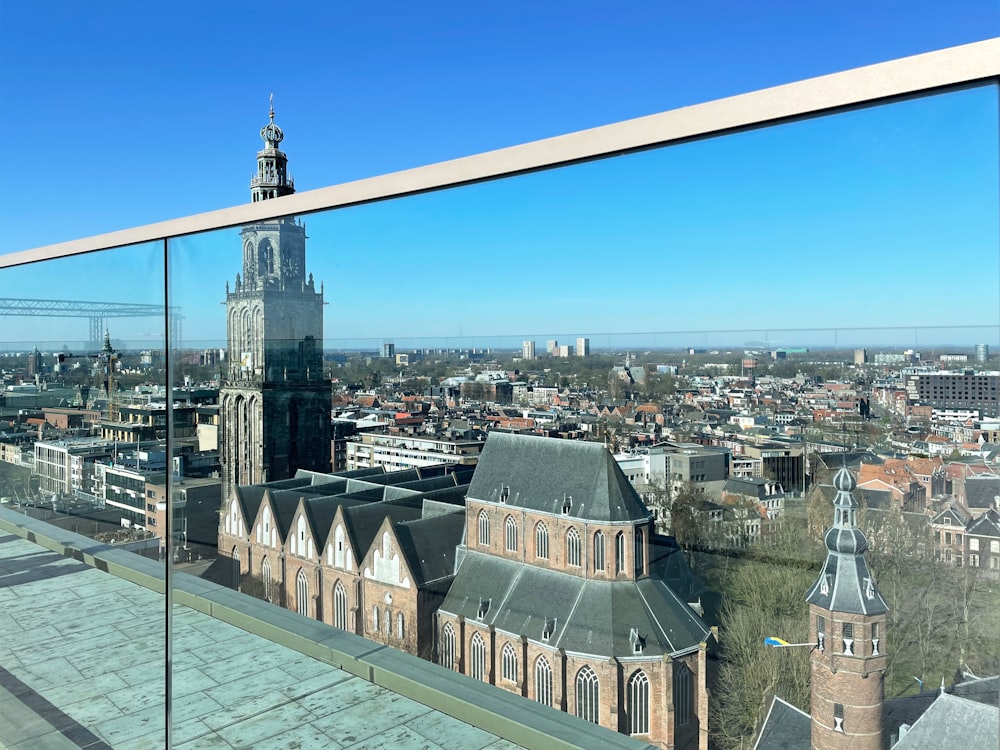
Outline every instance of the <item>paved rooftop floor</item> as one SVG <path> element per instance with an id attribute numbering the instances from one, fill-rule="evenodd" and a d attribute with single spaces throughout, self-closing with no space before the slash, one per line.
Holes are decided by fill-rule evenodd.
<path id="1" fill-rule="evenodd" d="M 0 747 L 12 750 L 56 750 L 82 748 L 89 750 L 162 750 L 164 743 L 164 596 L 11 535 L 0 533 L 0 728 Z M 310 748 L 516 750 L 519 746 L 334 667 L 178 604 L 174 612 L 173 747 L 184 750 L 196 748 L 306 750 Z"/>

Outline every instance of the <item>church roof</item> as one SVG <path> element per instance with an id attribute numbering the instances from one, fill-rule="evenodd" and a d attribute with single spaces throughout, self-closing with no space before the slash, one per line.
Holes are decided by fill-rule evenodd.
<path id="1" fill-rule="evenodd" d="M 635 581 L 597 581 L 468 550 L 440 610 L 507 632 L 571 652 L 601 656 L 657 656 L 690 652 L 708 639 L 711 631 L 684 601 L 661 579 L 646 578 Z M 642 651 L 635 653 L 631 637 L 633 628 L 643 643 Z M 551 626 L 551 636 L 543 634 Z"/>
<path id="2" fill-rule="evenodd" d="M 564 504 L 568 504 L 567 516 L 583 520 L 603 522 L 630 522 L 648 519 L 652 516 L 604 444 L 495 432 L 490 432 L 482 452 L 469 489 L 469 498 L 500 503 L 502 492 L 506 497 L 505 503 L 514 507 L 555 514 L 563 513 Z"/>
<path id="3" fill-rule="evenodd" d="M 984 748 L 997 747 L 999 710 L 995 705 L 989 705 L 943 692 L 937 698 L 916 722 L 904 732 L 892 750 L 939 750 L 943 748 Z"/>

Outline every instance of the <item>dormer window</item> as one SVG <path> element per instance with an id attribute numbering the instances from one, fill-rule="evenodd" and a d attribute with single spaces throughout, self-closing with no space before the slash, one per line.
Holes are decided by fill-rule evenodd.
<path id="1" fill-rule="evenodd" d="M 569 513 L 572 507 L 572 497 L 568 495 L 564 495 L 562 506 L 562 514 L 566 515 Z"/>
<path id="2" fill-rule="evenodd" d="M 830 581 L 832 576 L 827 574 L 822 577 L 820 584 L 820 593 L 824 596 L 828 596 L 830 591 Z"/>
<path id="3" fill-rule="evenodd" d="M 866 598 L 870 600 L 874 599 L 875 591 L 873 582 L 871 578 L 864 578 L 865 586 L 865 594 Z"/>
<path id="4" fill-rule="evenodd" d="M 542 634 L 542 640 L 547 641 L 553 636 L 556 625 L 556 618 L 546 618 L 544 622 Z"/>
<path id="5" fill-rule="evenodd" d="M 510 491 L 510 487 L 507 485 L 502 485 L 500 491 L 499 499 L 500 503 L 506 503 L 509 497 Z"/>
<path id="6" fill-rule="evenodd" d="M 491 603 L 491 599 L 486 599 L 480 598 L 478 610 L 478 619 L 482 620 L 486 615 L 490 608 Z"/>
<path id="7" fill-rule="evenodd" d="M 632 647 L 632 654 L 639 654 L 643 653 L 644 645 L 645 645 L 644 640 L 639 634 L 637 628 L 630 628 L 629 640 Z"/>

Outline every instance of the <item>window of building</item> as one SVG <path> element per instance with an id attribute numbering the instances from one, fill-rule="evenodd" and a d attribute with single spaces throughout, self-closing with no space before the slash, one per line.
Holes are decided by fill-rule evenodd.
<path id="1" fill-rule="evenodd" d="M 871 628 L 872 656 L 879 656 L 880 652 L 879 648 L 880 644 L 879 629 L 879 624 L 876 622 L 871 624 Z"/>
<path id="2" fill-rule="evenodd" d="M 605 571 L 605 536 L 603 532 L 599 530 L 594 534 L 594 571 Z"/>
<path id="3" fill-rule="evenodd" d="M 450 623 L 446 623 L 442 629 L 440 655 L 440 664 L 450 669 L 454 669 L 455 655 L 455 633 L 454 629 Z"/>
<path id="4" fill-rule="evenodd" d="M 552 669 L 548 662 L 544 656 L 539 656 L 536 661 L 535 670 L 535 700 L 544 705 L 552 707 Z"/>
<path id="5" fill-rule="evenodd" d="M 692 719 L 693 675 L 687 664 L 681 661 L 674 662 L 672 683 L 673 687 L 673 703 L 675 715 L 675 727 L 686 726 Z"/>
<path id="6" fill-rule="evenodd" d="M 615 573 L 617 575 L 623 572 L 625 568 L 625 536 L 623 532 L 619 532 L 616 536 L 615 542 L 616 558 Z"/>
<path id="7" fill-rule="evenodd" d="M 979 538 L 969 538 L 968 543 L 969 541 L 969 550 L 979 552 Z"/>
<path id="8" fill-rule="evenodd" d="M 386 636 L 390 635 L 392 624 L 392 618 L 391 609 L 386 606 L 384 614 L 384 631 Z"/>
<path id="9" fill-rule="evenodd" d="M 600 690 L 598 676 L 590 666 L 584 666 L 577 674 L 575 682 L 576 691 L 576 716 L 595 723 L 599 723 Z"/>
<path id="10" fill-rule="evenodd" d="M 834 731 L 840 732 L 844 732 L 844 720 L 843 705 L 838 703 L 834 705 Z"/>
<path id="11" fill-rule="evenodd" d="M 485 643 L 482 637 L 479 633 L 474 633 L 471 639 L 470 646 L 470 676 L 477 680 L 485 680 Z"/>
<path id="12" fill-rule="evenodd" d="M 378 633 L 379 629 L 379 609 L 377 605 L 374 605 L 372 611 L 372 633 Z"/>
<path id="13" fill-rule="evenodd" d="M 510 643 L 506 643 L 502 651 L 501 659 L 502 667 L 502 676 L 504 680 L 516 683 L 518 678 L 517 656 L 514 648 Z"/>
<path id="14" fill-rule="evenodd" d="M 347 630 L 347 614 L 348 608 L 346 590 L 341 581 L 337 581 L 334 590 L 334 626 L 343 630 Z"/>
<path id="15" fill-rule="evenodd" d="M 396 636 L 399 640 L 403 640 L 405 637 L 405 623 L 404 614 L 401 612 L 397 614 L 397 631 Z"/>
<path id="16" fill-rule="evenodd" d="M 262 562 L 262 568 L 261 566 L 263 588 L 264 598 L 268 601 L 272 601 L 271 590 L 272 580 L 271 571 L 271 567 L 268 559 L 265 557 Z"/>
<path id="17" fill-rule="evenodd" d="M 644 536 L 642 530 L 636 528 L 634 540 L 634 550 L 635 574 L 637 577 L 642 575 L 644 571 Z"/>
<path id="18" fill-rule="evenodd" d="M 648 676 L 642 671 L 637 671 L 629 680 L 627 688 L 627 705 L 626 709 L 630 734 L 649 734 L 649 694 L 650 690 Z"/>
<path id="19" fill-rule="evenodd" d="M 1000 540 L 990 540 L 990 552 L 993 554 L 1000 554 Z"/>
<path id="20" fill-rule="evenodd" d="M 842 627 L 843 655 L 850 656 L 854 656 L 853 644 L 854 646 L 854 637 L 853 624 L 848 622 L 843 622 Z"/>
<path id="21" fill-rule="evenodd" d="M 970 553 L 969 558 L 969 567 L 980 567 L 980 558 L 979 554 L 975 553 Z"/>
<path id="22" fill-rule="evenodd" d="M 566 547 L 567 565 L 580 566 L 581 562 L 580 536 L 575 528 L 570 528 L 567 533 L 566 542 Z"/>
<path id="23" fill-rule="evenodd" d="M 296 578 L 296 610 L 300 615 L 308 616 L 308 584 L 304 570 L 300 568 Z"/>
<path id="24" fill-rule="evenodd" d="M 549 540 L 547 528 L 544 523 L 540 522 L 535 527 L 536 558 L 545 559 L 549 559 L 549 548 L 548 544 Z"/>
<path id="25" fill-rule="evenodd" d="M 818 615 L 816 619 L 817 637 L 817 649 L 821 652 L 825 650 L 826 621 L 824 616 Z"/>
<path id="26" fill-rule="evenodd" d="M 489 545 L 490 539 L 490 527 L 488 515 L 486 514 L 485 510 L 481 510 L 478 516 L 478 543 L 481 545 Z"/>
<path id="27" fill-rule="evenodd" d="M 517 524 L 512 516 L 507 516 L 505 520 L 505 549 L 510 552 L 517 552 L 518 542 Z"/>

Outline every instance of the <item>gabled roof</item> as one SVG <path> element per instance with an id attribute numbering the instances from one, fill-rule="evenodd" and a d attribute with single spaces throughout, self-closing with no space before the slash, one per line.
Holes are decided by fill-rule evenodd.
<path id="1" fill-rule="evenodd" d="M 995 705 L 991 706 L 944 692 L 940 694 L 923 715 L 908 729 L 894 746 L 892 750 L 940 750 L 944 748 L 983 748 L 997 747 L 999 710 Z"/>
<path id="2" fill-rule="evenodd" d="M 465 514 L 457 507 L 454 512 L 428 516 L 415 520 L 403 522 L 394 527 L 398 545 L 407 560 L 408 566 L 418 587 L 428 583 L 453 576 L 455 572 L 456 550 L 461 541 L 465 523 Z"/>
<path id="3" fill-rule="evenodd" d="M 969 476 L 965 481 L 966 503 L 969 508 L 983 509 L 993 507 L 996 503 L 996 496 L 1000 494 L 1000 477 L 993 475 Z"/>
<path id="4" fill-rule="evenodd" d="M 811 739 L 811 716 L 780 698 L 774 696 L 755 744 L 752 750 L 809 750 Z"/>
<path id="5" fill-rule="evenodd" d="M 585 520 L 612 522 L 628 522 L 648 519 L 651 515 L 609 451 L 602 444 L 497 432 L 490 432 L 482 452 L 469 491 L 469 498 L 500 503 L 503 492 L 510 506 L 561 515 L 565 501 L 569 506 L 566 516 Z"/>
<path id="6" fill-rule="evenodd" d="M 1000 538 L 1000 515 L 991 508 L 984 514 L 969 524 L 966 530 L 967 535 L 982 536 L 996 538 Z"/>

